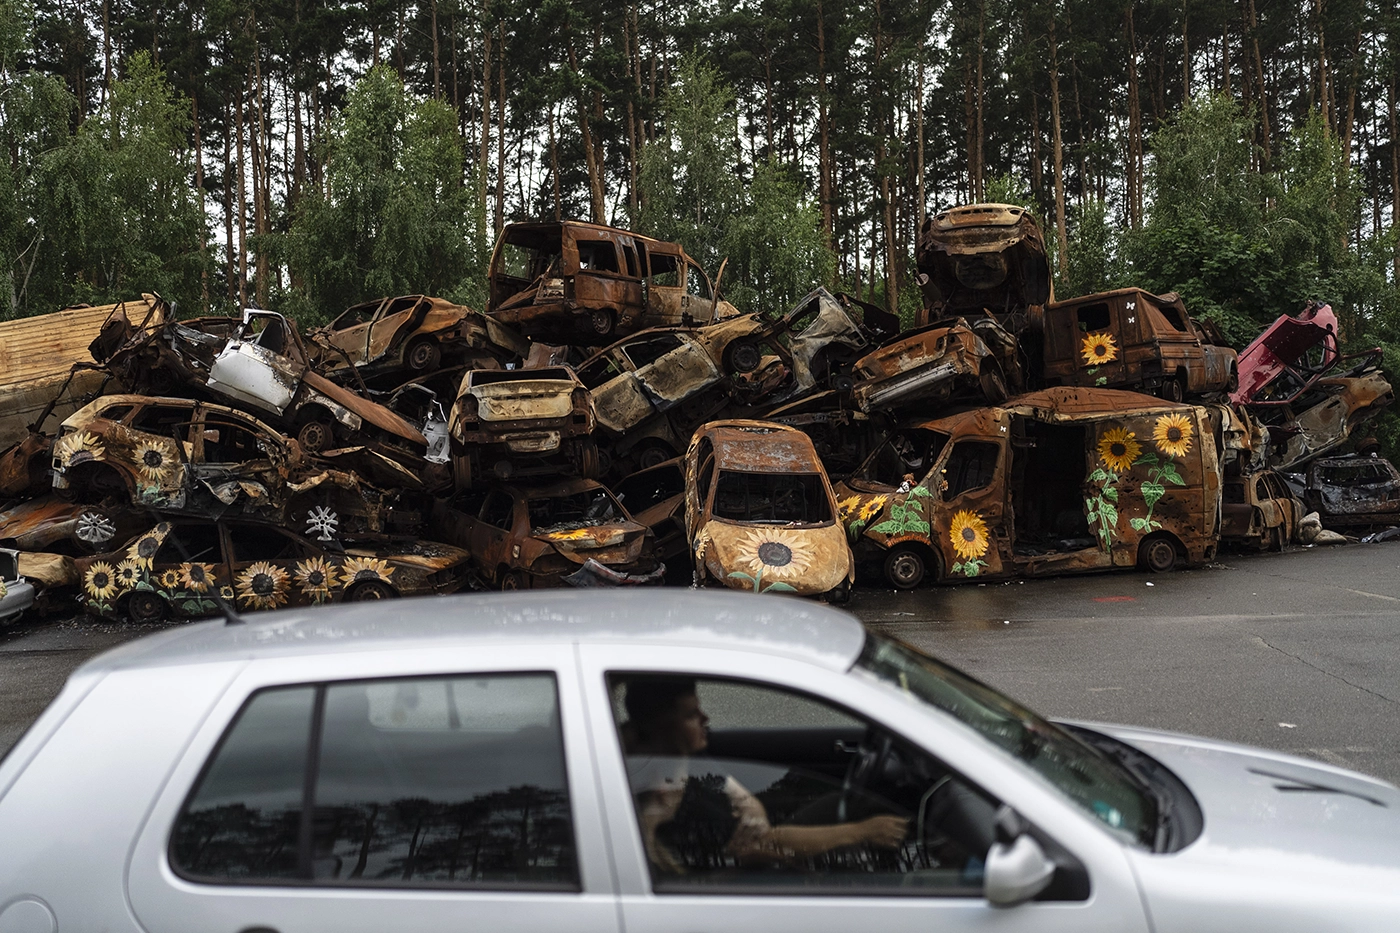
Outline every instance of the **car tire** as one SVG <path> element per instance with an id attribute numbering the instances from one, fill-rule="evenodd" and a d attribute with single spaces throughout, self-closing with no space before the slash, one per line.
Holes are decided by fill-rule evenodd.
<path id="1" fill-rule="evenodd" d="M 296 438 L 298 442 L 305 451 L 313 454 L 322 452 L 333 448 L 335 441 L 335 430 L 330 421 L 320 418 L 313 414 L 304 418 L 298 428 Z"/>
<path id="2" fill-rule="evenodd" d="M 1284 551 L 1286 542 L 1285 539 L 1284 527 L 1281 525 L 1269 529 L 1268 540 L 1268 550 L 1280 553 Z"/>
<path id="3" fill-rule="evenodd" d="M 1175 542 L 1168 535 L 1151 535 L 1140 544 L 1138 561 L 1141 568 L 1156 573 L 1161 573 L 1173 570 L 1179 562 L 1180 556 Z"/>
<path id="4" fill-rule="evenodd" d="M 919 586 L 927 576 L 927 563 L 923 554 L 916 548 L 909 546 L 898 546 L 890 551 L 886 558 L 884 566 L 885 577 L 894 588 L 902 590 L 911 590 Z"/>
<path id="5" fill-rule="evenodd" d="M 578 471 L 581 478 L 591 480 L 597 479 L 601 474 L 599 452 L 596 441 L 591 438 L 584 438 L 578 443 L 577 454 Z"/>
<path id="6" fill-rule="evenodd" d="M 613 333 L 615 322 L 615 317 L 612 311 L 607 309 L 596 309 L 589 315 L 589 326 L 593 333 L 600 337 L 608 337 Z"/>
<path id="7" fill-rule="evenodd" d="M 1162 398 L 1173 403 L 1182 403 L 1186 396 L 1185 378 L 1179 375 L 1163 381 L 1160 392 Z"/>
<path id="8" fill-rule="evenodd" d="M 677 455 L 664 445 L 658 442 L 641 445 L 637 453 L 638 470 L 652 468 L 673 458 Z"/>
<path id="9" fill-rule="evenodd" d="M 405 351 L 404 358 L 407 368 L 412 371 L 418 373 L 433 371 L 439 368 L 441 361 L 441 348 L 434 340 L 427 338 L 420 338 L 410 343 Z"/>
<path id="10" fill-rule="evenodd" d="M 725 368 L 734 373 L 748 373 L 757 369 L 761 363 L 762 356 L 760 348 L 751 341 L 741 339 L 731 342 L 724 352 L 724 360 Z"/>
<path id="11" fill-rule="evenodd" d="M 367 580 L 356 585 L 346 594 L 345 601 L 352 602 L 391 599 L 398 597 L 391 587 L 381 581 L 373 580 Z"/>
<path id="12" fill-rule="evenodd" d="M 140 624 L 152 624 L 164 621 L 170 616 L 170 607 L 165 599 L 152 590 L 137 590 L 128 595 L 126 603 L 126 615 L 134 622 Z"/>
<path id="13" fill-rule="evenodd" d="M 825 594 L 824 597 L 827 602 L 832 605 L 845 605 L 850 601 L 851 593 L 851 586 L 849 580 L 843 580 L 840 584 Z"/>
<path id="14" fill-rule="evenodd" d="M 528 589 L 529 585 L 526 575 L 522 571 L 514 570 L 510 570 L 501 575 L 500 580 L 500 589 L 503 591 L 516 591 Z"/>

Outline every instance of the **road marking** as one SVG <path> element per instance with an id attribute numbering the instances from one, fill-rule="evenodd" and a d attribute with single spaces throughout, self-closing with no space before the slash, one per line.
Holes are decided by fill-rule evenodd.
<path id="1" fill-rule="evenodd" d="M 1109 603 L 1128 602 L 1135 601 L 1135 597 L 1123 595 L 1116 595 L 1114 596 L 1093 597 L 1093 601 L 1103 603 Z"/>

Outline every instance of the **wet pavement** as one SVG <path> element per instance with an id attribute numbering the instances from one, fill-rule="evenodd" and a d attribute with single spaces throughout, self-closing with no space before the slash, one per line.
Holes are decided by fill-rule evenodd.
<path id="1" fill-rule="evenodd" d="M 909 592 L 857 589 L 849 608 L 868 624 L 936 654 L 1051 717 L 1117 722 L 1195 733 L 1300 754 L 1400 782 L 1400 560 L 1400 543 L 1292 550 L 1284 554 L 1228 555 L 1206 568 L 1161 575 L 1113 574 L 930 588 Z M 61 616 L 0 628 L 0 751 L 8 749 L 83 659 L 156 629 L 149 626 L 101 623 Z"/>

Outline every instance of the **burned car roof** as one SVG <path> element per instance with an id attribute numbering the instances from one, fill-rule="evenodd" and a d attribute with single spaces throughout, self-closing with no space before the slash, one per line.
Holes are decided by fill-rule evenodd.
<path id="1" fill-rule="evenodd" d="M 713 442 L 717 464 L 724 468 L 750 472 L 822 472 L 821 465 L 806 434 L 794 428 L 770 422 L 751 420 L 728 420 L 708 423 L 696 432 L 695 441 L 706 438 Z"/>

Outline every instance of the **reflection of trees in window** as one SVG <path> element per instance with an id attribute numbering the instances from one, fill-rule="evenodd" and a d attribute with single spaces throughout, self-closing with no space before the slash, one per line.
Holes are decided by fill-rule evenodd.
<path id="1" fill-rule="evenodd" d="M 313 857 L 314 875 L 317 880 L 399 881 L 476 883 L 511 882 L 572 886 L 577 874 L 567 793 L 531 785 L 522 785 L 453 803 L 435 802 L 422 797 L 396 799 L 385 803 L 369 801 L 316 809 Z"/>
<path id="2" fill-rule="evenodd" d="M 172 842 L 172 859 L 179 868 L 193 876 L 232 879 L 255 879 L 294 878 L 298 876 L 298 836 L 301 808 L 261 809 L 237 803 L 186 812 L 177 825 Z"/>

